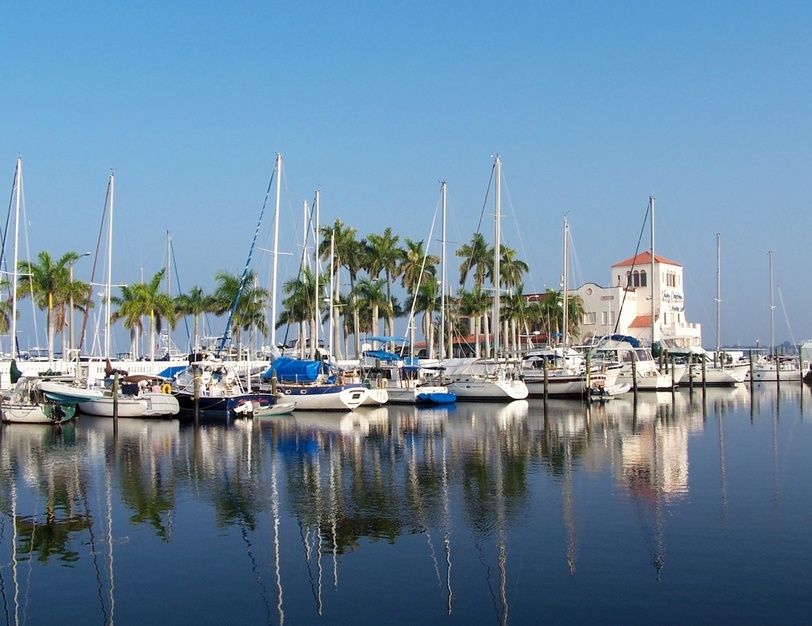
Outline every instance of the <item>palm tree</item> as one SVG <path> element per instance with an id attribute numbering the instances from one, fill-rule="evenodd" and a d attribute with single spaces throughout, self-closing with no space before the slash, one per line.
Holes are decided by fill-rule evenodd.
<path id="1" fill-rule="evenodd" d="M 321 227 L 322 242 L 319 247 L 320 257 L 329 261 L 332 249 L 333 270 L 338 277 L 340 268 L 344 267 L 348 270 L 350 278 L 350 304 L 354 296 L 356 279 L 362 265 L 365 242 L 355 240 L 356 228 L 347 227 L 337 218 L 334 224 Z M 350 306 L 350 311 L 344 311 L 353 313 L 352 333 L 354 334 L 356 355 L 360 352 L 360 342 L 358 334 L 358 320 L 356 307 Z M 338 320 L 339 312 L 334 308 L 336 335 L 334 345 L 339 346 L 338 334 L 340 327 Z M 334 302 L 338 302 L 341 298 L 340 289 L 340 281 L 336 279 Z"/>
<path id="2" fill-rule="evenodd" d="M 419 313 L 423 313 L 423 319 L 422 326 L 428 352 L 428 359 L 434 359 L 434 325 L 433 314 L 440 309 L 441 302 L 439 281 L 435 275 L 430 274 L 420 285 L 408 303 L 410 309 L 414 310 L 415 316 Z"/>
<path id="3" fill-rule="evenodd" d="M 580 295 L 569 295 L 567 299 L 568 319 L 568 335 L 574 338 L 580 338 L 580 323 L 585 314 L 585 308 L 583 300 Z"/>
<path id="4" fill-rule="evenodd" d="M 268 325 L 264 317 L 265 305 L 269 294 L 268 290 L 257 285 L 254 270 L 247 271 L 242 277 L 238 277 L 226 271 L 222 270 L 216 273 L 215 278 L 217 286 L 213 294 L 213 312 L 219 316 L 227 315 L 231 316 L 231 328 L 226 330 L 235 334 L 238 358 L 241 358 L 242 351 L 241 346 L 242 331 L 257 328 L 264 336 L 268 336 Z"/>
<path id="5" fill-rule="evenodd" d="M 316 299 L 314 295 L 315 285 L 315 273 L 308 267 L 304 267 L 297 278 L 286 281 L 282 287 L 283 293 L 289 295 L 282 302 L 284 308 L 277 323 L 276 328 L 290 324 L 297 324 L 299 327 L 300 347 L 303 348 L 305 344 L 305 324 L 309 324 L 309 334 L 311 338 L 309 352 L 309 358 L 314 360 L 317 347 L 315 340 L 318 321 L 315 306 Z M 324 277 L 320 277 L 320 284 L 323 284 Z"/>
<path id="6" fill-rule="evenodd" d="M 464 287 L 472 270 L 474 274 L 474 285 L 483 288 L 486 277 L 491 276 L 493 272 L 493 249 L 488 246 L 481 232 L 475 232 L 472 237 L 471 242 L 462 246 L 455 254 L 463 259 L 460 268 L 460 286 Z M 490 332 L 488 318 L 484 314 L 488 309 L 487 305 L 478 315 L 483 315 L 483 321 L 486 349 L 486 353 L 490 355 Z M 479 356 L 479 347 L 477 343 L 477 356 Z"/>
<path id="7" fill-rule="evenodd" d="M 507 292 L 509 301 L 514 305 L 512 313 L 516 315 L 522 315 L 523 311 L 520 307 L 524 301 L 511 300 L 511 296 L 521 291 L 523 275 L 529 271 L 529 266 L 523 261 L 516 259 L 516 250 L 502 245 L 500 249 L 500 280 Z M 504 314 L 504 335 L 508 344 L 507 337 L 513 337 L 514 343 L 514 350 L 518 350 L 516 332 L 516 323 L 520 317 L 510 318 L 506 309 Z"/>
<path id="8" fill-rule="evenodd" d="M 366 239 L 366 268 L 371 278 L 378 278 L 383 270 L 386 280 L 386 296 L 391 314 L 386 318 L 387 324 L 386 335 L 394 335 L 394 309 L 392 305 L 391 284 L 400 274 L 401 263 L 405 254 L 404 250 L 398 246 L 399 237 L 393 235 L 391 227 L 386 227 L 382 236 L 374 234 L 368 235 Z"/>
<path id="9" fill-rule="evenodd" d="M 155 352 L 155 335 L 161 333 L 164 320 L 169 324 L 170 329 L 174 329 L 176 318 L 176 310 L 174 301 L 168 294 L 160 291 L 165 271 L 164 267 L 156 273 L 148 283 L 141 282 L 121 287 L 121 296 L 111 297 L 111 302 L 119 306 L 119 310 L 111 314 L 111 323 L 123 318 L 125 327 L 131 329 L 132 353 L 136 357 L 135 330 L 143 331 L 142 317 L 147 317 L 149 321 L 149 359 L 154 362 Z"/>
<path id="10" fill-rule="evenodd" d="M 81 256 L 74 252 L 68 252 L 55 261 L 47 251 L 41 251 L 37 256 L 37 261 L 28 261 L 22 260 L 18 262 L 18 280 L 17 293 L 19 298 L 32 297 L 38 308 L 46 310 L 47 328 L 47 343 L 49 359 L 54 360 L 53 345 L 56 327 L 63 331 L 65 326 L 65 306 L 69 300 L 72 291 L 82 307 L 86 305 L 89 286 L 76 280 L 71 285 L 70 276 L 70 267 Z M 76 288 L 81 285 L 84 291 L 80 293 Z"/>
<path id="11" fill-rule="evenodd" d="M 8 333 L 11 325 L 12 307 L 12 301 L 13 295 L 9 287 L 11 282 L 7 278 L 0 279 L 0 291 L 9 290 L 9 295 L 7 299 L 0 302 L 0 334 L 4 334 Z"/>
<path id="12" fill-rule="evenodd" d="M 188 293 L 179 295 L 175 297 L 175 307 L 177 315 L 182 316 L 193 316 L 194 329 L 193 332 L 193 342 L 192 351 L 194 352 L 200 348 L 200 342 L 199 323 L 201 315 L 207 313 L 213 313 L 215 306 L 215 302 L 213 297 L 204 293 L 201 287 L 194 285 Z"/>
<path id="13" fill-rule="evenodd" d="M 464 245 L 457 250 L 455 254 L 463 259 L 460 268 L 460 286 L 464 287 L 469 274 L 473 269 L 474 275 L 474 284 L 483 285 L 493 263 L 493 250 L 486 244 L 484 236 L 478 232 L 473 235 L 470 243 Z"/>
<path id="14" fill-rule="evenodd" d="M 475 355 L 478 359 L 481 355 L 480 335 L 481 321 L 490 306 L 490 299 L 480 285 L 475 284 L 470 292 L 463 291 L 459 294 L 458 299 L 459 304 L 458 309 L 460 315 L 466 316 L 472 319 L 474 327 Z M 490 342 L 486 335 L 486 350 L 489 350 Z"/>
<path id="15" fill-rule="evenodd" d="M 515 293 L 508 294 L 505 298 L 503 311 L 506 327 L 506 345 L 512 344 L 514 353 L 518 353 L 521 347 L 521 342 L 519 338 L 519 333 L 520 327 L 526 334 L 528 304 L 523 294 L 523 287 L 520 285 L 515 288 Z"/>
<path id="16" fill-rule="evenodd" d="M 391 295 L 385 292 L 384 287 L 385 281 L 381 279 L 360 278 L 356 286 L 356 301 L 361 315 L 363 330 L 378 336 L 378 317 L 382 310 L 386 319 L 390 319 L 394 314 L 390 307 Z"/>

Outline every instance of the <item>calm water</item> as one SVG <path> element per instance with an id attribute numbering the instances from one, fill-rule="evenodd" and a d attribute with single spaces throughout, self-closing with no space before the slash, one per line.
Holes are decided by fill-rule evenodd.
<path id="1" fill-rule="evenodd" d="M 0 461 L 0 595 L 6 624 L 204 624 L 368 624 L 687 623 L 788 623 L 806 621 L 812 609 L 812 429 L 810 389 L 786 384 L 756 389 L 752 397 L 748 388 L 645 395 L 636 403 L 621 398 L 591 409 L 578 402 L 550 401 L 520 401 L 507 406 L 463 404 L 447 409 L 381 408 L 342 415 L 296 413 L 289 417 L 201 426 L 174 421 L 121 420 L 115 436 L 112 421 L 82 416 L 75 425 L 61 428 L 2 425 Z"/>

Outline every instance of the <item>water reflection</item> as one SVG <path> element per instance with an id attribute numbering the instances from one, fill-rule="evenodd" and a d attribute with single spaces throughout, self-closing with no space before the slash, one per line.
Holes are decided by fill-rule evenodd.
<path id="1" fill-rule="evenodd" d="M 344 414 L 296 413 L 282 418 L 233 421 L 229 426 L 181 424 L 177 421 L 122 420 L 115 430 L 110 419 L 84 417 L 69 427 L 5 425 L 0 433 L 1 589 L 9 624 L 36 620 L 21 612 L 20 589 L 33 596 L 47 597 L 47 572 L 56 567 L 77 567 L 98 588 L 96 610 L 111 624 L 116 610 L 116 576 L 133 554 L 117 554 L 116 546 L 135 541 L 158 556 L 174 542 L 178 518 L 212 519 L 216 531 L 195 530 L 195 550 L 214 549 L 226 531 L 233 531 L 241 542 L 240 556 L 230 552 L 228 568 L 251 580 L 258 599 L 254 621 L 274 623 L 305 620 L 310 610 L 323 617 L 341 611 L 337 598 L 350 593 L 358 576 L 388 580 L 401 565 L 438 604 L 412 608 L 414 619 L 439 611 L 463 619 L 487 598 L 498 622 L 508 624 L 520 587 L 529 595 L 532 585 L 519 574 L 528 567 L 538 575 L 559 564 L 571 578 L 595 564 L 584 548 L 594 544 L 595 527 L 620 523 L 588 513 L 593 501 L 604 502 L 616 519 L 628 514 L 643 531 L 652 576 L 660 579 L 669 559 L 669 527 L 673 512 L 688 504 L 692 483 L 692 437 L 712 436 L 722 522 L 728 525 L 729 474 L 727 416 L 766 414 L 772 421 L 773 498 L 780 501 L 779 412 L 800 403 L 804 390 L 786 387 L 751 394 L 747 387 L 621 397 L 599 405 L 559 400 L 448 406 L 429 408 L 386 406 Z M 528 547 L 545 541 L 552 563 L 528 561 Z M 194 581 L 197 560 L 182 552 L 177 567 Z M 357 563 L 374 555 L 371 572 L 359 573 Z M 598 492 L 587 481 L 604 485 Z"/>

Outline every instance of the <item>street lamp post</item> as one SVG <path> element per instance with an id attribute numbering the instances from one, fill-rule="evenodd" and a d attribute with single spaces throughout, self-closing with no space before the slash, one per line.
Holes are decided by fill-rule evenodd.
<path id="1" fill-rule="evenodd" d="M 78 256 L 70 265 L 70 274 L 69 278 L 70 282 L 70 300 L 69 304 L 70 312 L 70 319 L 69 323 L 70 327 L 68 353 L 71 359 L 73 357 L 74 339 L 74 309 L 73 286 L 74 279 L 73 272 L 73 267 L 75 262 L 84 257 L 90 256 L 91 252 L 87 252 Z"/>

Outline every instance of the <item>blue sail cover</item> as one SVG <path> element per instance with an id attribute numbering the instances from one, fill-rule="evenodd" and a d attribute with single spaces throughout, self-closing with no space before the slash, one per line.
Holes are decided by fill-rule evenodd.
<path id="1" fill-rule="evenodd" d="M 395 362 L 401 359 L 397 354 L 383 350 L 370 350 L 363 352 L 364 356 L 373 358 L 382 361 Z"/>
<path id="2" fill-rule="evenodd" d="M 306 360 L 287 357 L 280 357 L 275 360 L 267 371 L 262 374 L 262 380 L 270 380 L 275 373 L 277 380 L 281 382 L 313 382 L 317 380 L 321 371 L 322 363 L 321 361 Z"/>

